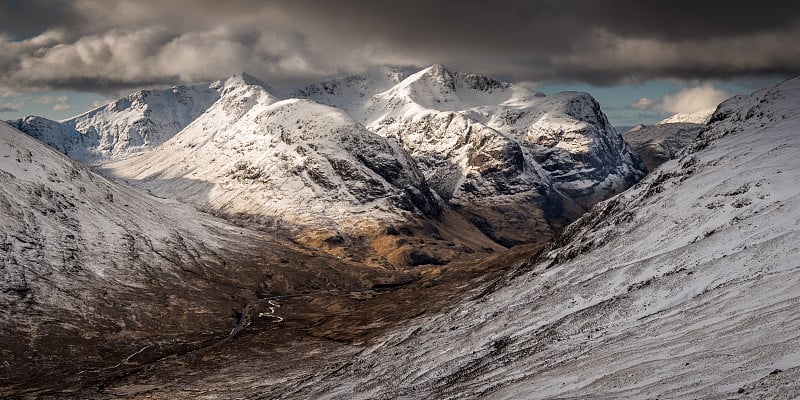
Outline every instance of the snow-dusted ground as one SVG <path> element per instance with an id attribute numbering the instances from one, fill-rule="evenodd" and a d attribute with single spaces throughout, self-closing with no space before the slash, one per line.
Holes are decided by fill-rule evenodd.
<path id="1" fill-rule="evenodd" d="M 720 106 L 707 129 L 680 159 L 670 161 L 635 187 L 599 205 L 568 228 L 548 252 L 529 261 L 491 288 L 444 314 L 420 320 L 378 341 L 349 363 L 290 390 L 288 396 L 323 398 L 444 398 L 468 397 L 501 398 L 725 398 L 754 391 L 778 393 L 783 398 L 800 397 L 800 387 L 794 379 L 800 366 L 800 216 L 800 157 L 800 78 L 747 97 L 735 97 Z"/>
<path id="2" fill-rule="evenodd" d="M 211 224 L 211 218 L 198 219 L 198 212 L 191 207 L 172 201 L 154 199 L 112 182 L 93 173 L 84 167 L 0 121 L 0 177 L 3 183 L 0 187 L 0 198 L 3 202 L 0 235 L 3 244 L 2 267 L 5 273 L 4 286 L 19 287 L 18 292 L 24 294 L 32 289 L 25 286 L 34 282 L 33 276 L 45 273 L 55 279 L 62 273 L 78 272 L 97 276 L 119 284 L 136 285 L 138 276 L 129 272 L 136 269 L 136 265 L 126 265 L 131 252 L 144 243 L 150 247 L 150 254 L 142 253 L 143 262 L 155 262 L 160 256 L 158 251 L 173 251 L 168 247 L 179 236 L 188 241 L 192 239 L 187 232 L 195 232 L 194 238 L 213 239 L 203 224 Z M 63 292 L 76 283 L 64 276 L 63 281 L 53 282 Z M 35 293 L 40 301 L 53 293 Z M 44 272 L 51 269 L 56 274 Z"/>
<path id="3" fill-rule="evenodd" d="M 241 235 L 243 230 L 199 213 L 192 207 L 169 200 L 155 199 L 107 180 L 34 139 L 0 121 L 0 328 L 0 353 L 3 361 L 0 365 L 0 393 L 5 393 L 7 386 L 72 373 L 82 366 L 114 365 L 117 353 L 143 347 L 143 341 L 157 349 L 177 336 L 188 338 L 227 328 L 230 305 L 236 305 L 235 297 L 226 299 L 220 293 L 241 293 L 224 274 L 236 275 L 239 269 L 234 262 L 224 272 L 218 269 L 227 262 L 222 258 L 234 244 L 243 252 L 252 246 Z M 266 242 L 261 242 L 258 251 L 266 252 Z M 208 291 L 212 280 L 217 286 L 212 293 Z"/>
<path id="4" fill-rule="evenodd" d="M 236 320 L 236 310 L 247 318 L 247 305 L 263 297 L 263 293 L 296 293 L 314 288 L 334 288 L 347 291 L 410 278 L 402 273 L 344 263 L 335 258 L 297 246 L 264 233 L 229 224 L 172 199 L 155 198 L 102 177 L 46 145 L 0 121 L 0 332 L 0 397 L 17 397 L 44 389 L 67 390 L 72 385 L 84 386 L 138 365 L 196 349 L 225 338 Z M 86 397 L 62 393 L 58 398 Z"/>

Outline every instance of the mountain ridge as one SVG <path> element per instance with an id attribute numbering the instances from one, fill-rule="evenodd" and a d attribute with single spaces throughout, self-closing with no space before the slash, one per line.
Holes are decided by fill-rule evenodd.
<path id="1" fill-rule="evenodd" d="M 332 227 L 327 234 L 313 234 L 316 246 L 328 247 L 323 236 L 361 236 L 350 227 L 370 225 L 370 236 L 381 230 L 378 226 L 408 223 L 418 226 L 439 224 L 440 211 L 475 227 L 471 248 L 497 248 L 544 241 L 596 202 L 626 188 L 645 174 L 643 166 L 609 123 L 592 96 L 572 91 L 548 96 L 482 75 L 454 72 L 437 64 L 412 73 L 402 68 L 378 67 L 361 74 L 311 85 L 280 97 L 274 95 L 265 83 L 244 73 L 207 85 L 195 86 L 211 104 L 165 133 L 161 141 L 103 158 L 99 171 L 162 196 L 189 201 L 204 210 L 267 227 L 278 221 L 292 225 L 286 231 L 297 232 L 315 224 Z M 313 135 L 297 133 L 313 127 L 322 138 L 334 130 L 345 136 L 366 138 L 377 147 L 346 150 L 335 139 L 337 150 L 322 156 L 315 149 L 287 143 L 277 155 L 277 142 L 266 145 L 265 140 L 313 142 Z M 356 211 L 353 191 L 383 193 L 380 197 L 393 199 L 384 211 Z M 46 140 L 63 135 L 56 125 L 44 123 L 30 134 Z M 385 173 L 375 179 L 369 177 L 391 163 L 402 166 L 386 172 L 415 178 L 387 184 Z M 292 122 L 276 115 L 298 107 L 319 118 L 328 118 L 329 126 L 322 125 L 295 109 Z M 222 152 L 219 147 L 233 139 L 221 126 L 251 138 Z M 294 189 L 261 181 L 278 178 L 300 179 Z M 272 162 L 252 152 L 257 148 L 271 151 Z M 111 118 L 106 125 L 124 125 L 129 120 L 115 121 L 112 114 L 102 114 Z M 332 153 L 351 153 L 344 164 Z M 291 97 L 307 97 L 315 104 L 298 102 Z M 318 188 L 292 200 L 304 188 Z M 273 104 L 280 104 L 279 108 L 256 112 Z M 430 226 L 424 236 L 438 236 Z M 194 157 L 208 161 L 192 166 Z M 78 133 L 61 141 L 70 144 Z M 364 223 L 351 224 L 354 215 Z M 380 167 L 369 160 L 378 156 Z M 342 180 L 344 170 L 353 177 Z M 281 130 L 279 136 L 266 131 Z M 335 210 L 352 210 L 335 215 Z"/>

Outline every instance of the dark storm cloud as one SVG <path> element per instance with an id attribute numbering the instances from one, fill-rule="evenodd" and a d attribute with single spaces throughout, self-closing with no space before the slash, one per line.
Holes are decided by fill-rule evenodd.
<path id="1" fill-rule="evenodd" d="M 423 65 L 440 62 L 458 69 L 492 74 L 516 80 L 565 80 L 604 84 L 657 78 L 693 80 L 797 74 L 800 69 L 800 51 L 795 43 L 800 34 L 800 2 L 586 0 L 490 1 L 420 1 L 386 2 L 359 0 L 339 1 L 159 1 L 0 1 L 0 56 L 0 83 L 6 92 L 15 90 L 65 88 L 105 92 L 165 82 L 210 80 L 245 70 L 276 84 L 353 72 L 375 64 Z"/>
<path id="2" fill-rule="evenodd" d="M 0 1 L 0 28 L 3 31 L 16 37 L 24 37 L 39 33 L 56 24 L 72 18 L 71 13 L 72 10 L 70 4 L 66 1 L 52 0 L 13 0 L 9 1 Z"/>

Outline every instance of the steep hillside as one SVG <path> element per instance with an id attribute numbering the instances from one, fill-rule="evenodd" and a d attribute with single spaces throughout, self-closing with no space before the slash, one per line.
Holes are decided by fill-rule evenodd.
<path id="1" fill-rule="evenodd" d="M 5 397 L 77 381 L 91 382 L 94 378 L 218 342 L 229 335 L 245 305 L 263 296 L 290 294 L 325 289 L 357 290 L 408 278 L 402 274 L 345 264 L 332 257 L 323 256 L 246 229 L 232 226 L 174 201 L 152 198 L 107 180 L 0 121 L 0 281 L 0 396 Z"/>
<path id="2" fill-rule="evenodd" d="M 800 78 L 748 96 L 731 98 L 718 108 L 710 124 L 681 159 L 668 162 L 632 189 L 599 205 L 568 228 L 548 251 L 517 265 L 517 270 L 486 289 L 475 289 L 473 299 L 440 316 L 422 319 L 364 349 L 357 358 L 304 383 L 286 397 L 343 398 L 444 398 L 467 397 L 506 398 L 716 398 L 774 396 L 792 398 L 800 395 L 800 341 L 797 305 L 800 300 L 800 262 L 797 258 L 800 240 L 800 163 L 795 155 L 800 144 Z"/>
<path id="3" fill-rule="evenodd" d="M 685 123 L 666 123 L 641 128 L 623 133 L 623 138 L 633 149 L 644 163 L 649 171 L 653 171 L 660 165 L 674 158 L 687 146 L 694 141 L 705 126 L 701 124 Z"/>

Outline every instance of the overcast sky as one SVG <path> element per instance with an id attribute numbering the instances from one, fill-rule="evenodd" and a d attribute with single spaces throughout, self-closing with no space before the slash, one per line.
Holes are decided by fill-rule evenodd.
<path id="1" fill-rule="evenodd" d="M 416 1 L 338 0 L 334 1 L 104 0 L 61 1 L 55 0 L 0 0 L 0 118 L 9 119 L 32 113 L 60 119 L 139 88 L 208 81 L 246 71 L 277 87 L 353 73 L 378 64 L 418 66 L 441 63 L 455 70 L 485 74 L 539 88 L 545 92 L 567 89 L 587 90 L 597 97 L 616 125 L 653 121 L 665 115 L 711 107 L 733 93 L 744 93 L 800 73 L 800 1 L 648 1 L 636 0 Z"/>

